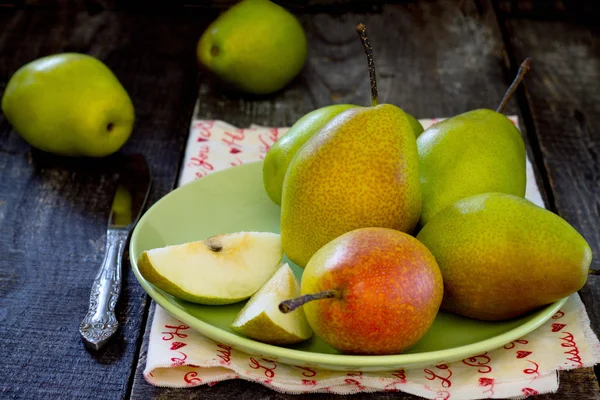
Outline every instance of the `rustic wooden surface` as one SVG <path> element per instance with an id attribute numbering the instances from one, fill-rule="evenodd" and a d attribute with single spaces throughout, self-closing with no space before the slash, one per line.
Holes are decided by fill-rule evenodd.
<path id="1" fill-rule="evenodd" d="M 86 312 L 92 282 L 103 256 L 107 219 L 115 184 L 111 170 L 112 160 L 68 160 L 33 151 L 12 130 L 4 118 L 0 118 L 0 348 L 0 397 L 28 399 L 54 398 L 89 399 L 115 399 L 125 397 L 130 390 L 133 368 L 143 332 L 148 299 L 126 262 L 122 295 L 118 308 L 118 318 L 123 327 L 107 349 L 97 354 L 86 351 L 79 340 L 78 327 Z M 133 135 L 122 152 L 142 152 L 148 159 L 154 179 L 151 202 L 165 195 L 174 185 L 196 94 L 197 67 L 189 55 L 202 28 L 192 17 L 139 15 L 78 12 L 69 9 L 58 12 L 46 9 L 13 11 L 0 9 L 0 92 L 4 88 L 11 74 L 21 65 L 43 55 L 64 51 L 79 51 L 94 55 L 105 61 L 122 81 L 136 106 L 137 120 Z"/>
<path id="2" fill-rule="evenodd" d="M 594 268 L 600 269 L 599 172 L 600 57 L 597 28 L 588 24 L 590 18 L 565 1 L 566 21 L 560 20 L 560 4 L 539 9 L 541 2 L 485 1 L 448 0 L 387 5 L 358 2 L 285 2 L 299 15 L 311 40 L 309 60 L 302 74 L 286 89 L 272 96 L 250 97 L 223 93 L 195 68 L 194 51 L 196 40 L 218 12 L 201 2 L 186 2 L 194 7 L 145 8 L 126 6 L 117 1 L 84 2 L 27 1 L 28 7 L 0 7 L 0 93 L 17 67 L 42 55 L 64 51 L 81 51 L 97 56 L 115 71 L 134 101 L 137 117 L 135 131 L 122 153 L 141 152 L 147 156 L 155 179 L 151 204 L 174 187 L 194 103 L 198 97 L 198 115 L 204 118 L 219 118 L 240 126 L 251 124 L 290 125 L 307 111 L 334 102 L 369 103 L 365 61 L 353 28 L 358 19 L 368 24 L 375 52 L 381 101 L 397 104 L 417 117 L 448 116 L 480 107 L 495 107 L 524 56 L 534 57 L 533 69 L 524 86 L 506 112 L 522 117 L 522 128 L 547 204 L 584 234 L 594 251 Z M 97 355 L 83 349 L 76 330 L 86 310 L 91 282 L 104 252 L 104 232 L 114 183 L 111 157 L 103 160 L 67 160 L 30 150 L 0 114 L 0 317 L 0 366 L 1 398 L 145 399 L 292 398 L 244 381 L 222 382 L 210 388 L 173 390 L 150 387 L 141 376 L 145 360 L 149 300 L 128 268 L 118 312 L 123 328 L 108 349 Z M 538 397 L 548 399 L 599 399 L 598 383 L 591 368 L 561 373 L 560 393 Z M 600 334 L 599 277 L 591 277 L 581 293 L 596 332 Z M 349 395 L 355 399 L 385 398 L 413 399 L 417 397 L 400 394 Z M 213 1 L 211 7 L 223 8 L 228 1 Z M 62 3 L 59 12 L 52 6 Z"/>

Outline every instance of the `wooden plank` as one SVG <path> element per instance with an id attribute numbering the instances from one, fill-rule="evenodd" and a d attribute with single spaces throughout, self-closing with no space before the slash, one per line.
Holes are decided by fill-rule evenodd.
<path id="1" fill-rule="evenodd" d="M 224 93 L 206 81 L 200 85 L 198 118 L 226 118 L 229 122 L 242 126 L 251 124 L 290 125 L 306 112 L 333 103 L 370 104 L 368 76 L 365 57 L 354 29 L 357 21 L 364 21 L 368 26 L 375 53 L 380 101 L 393 103 L 418 117 L 447 117 L 479 107 L 495 108 L 511 80 L 504 72 L 503 46 L 487 23 L 485 17 L 480 15 L 473 2 L 449 1 L 449 2 L 388 5 L 379 13 L 338 15 L 317 13 L 302 17 L 310 42 L 309 59 L 301 75 L 286 89 L 272 96 L 256 97 Z M 511 102 L 507 114 L 519 113 L 515 103 Z"/>
<path id="2" fill-rule="evenodd" d="M 527 91 L 526 101 L 531 111 L 531 123 L 537 133 L 537 139 L 552 190 L 554 210 L 576 228 L 586 239 L 592 248 L 593 255 L 592 268 L 596 270 L 600 269 L 600 108 L 600 46 L 598 42 L 600 31 L 597 27 L 587 27 L 583 25 L 556 21 L 547 21 L 524 19 L 508 19 L 504 26 L 512 48 L 516 57 L 532 56 L 534 60 L 532 72 L 525 84 Z M 582 299 L 586 306 L 595 333 L 600 336 L 600 276 L 590 276 L 586 285 L 580 292 Z"/>
<path id="3" fill-rule="evenodd" d="M 381 101 L 396 104 L 417 117 L 447 117 L 479 107 L 494 108 L 512 79 L 513 70 L 506 72 L 505 48 L 491 8 L 477 2 L 447 1 L 448 2 L 408 4 L 384 7 L 380 13 L 320 14 L 302 14 L 301 18 L 311 42 L 308 62 L 302 74 L 288 88 L 272 96 L 254 97 L 224 93 L 204 78 L 200 86 L 196 118 L 221 119 L 241 127 L 254 123 L 273 126 L 289 125 L 309 110 L 333 103 L 345 103 L 368 104 L 368 82 L 365 59 L 354 31 L 356 21 L 363 21 L 368 25 L 375 53 Z M 175 399 L 263 398 L 268 399 L 295 398 L 266 389 L 260 385 L 237 380 L 220 383 L 210 388 L 186 389 L 163 389 L 149 386 L 143 378 L 147 340 L 147 336 L 143 343 L 132 392 L 132 399 L 168 398 Z M 588 368 L 560 374 L 561 386 L 557 394 L 540 397 L 549 399 L 580 398 L 599 398 L 589 394 L 599 389 L 592 370 Z M 377 393 L 347 396 L 354 399 L 388 398 L 401 399 L 416 399 L 416 397 L 399 393 Z M 506 113 L 521 115 L 516 101 L 512 101 Z M 302 398 L 330 398 L 326 395 L 310 395 Z"/>
<path id="4" fill-rule="evenodd" d="M 3 350 L 0 355 L 0 398 L 24 398 L 115 399 L 125 397 L 131 380 L 132 366 L 138 352 L 148 297 L 135 279 L 128 264 L 124 265 L 124 284 L 117 315 L 123 328 L 106 349 L 95 355 L 85 350 L 79 339 L 78 326 L 86 312 L 92 281 L 103 256 L 106 224 L 115 185 L 112 168 L 114 158 L 95 160 L 64 159 L 34 151 L 14 133 L 5 119 L 0 116 L 0 264 L 0 334 Z M 13 72 L 24 63 L 44 55 L 64 51 L 80 51 L 100 57 L 114 71 L 130 94 L 136 109 L 137 119 L 132 137 L 123 149 L 123 153 L 141 152 L 147 157 L 155 179 L 150 204 L 167 193 L 174 183 L 197 91 L 197 67 L 192 53 L 203 24 L 199 16 L 148 15 L 100 12 L 92 14 L 67 7 L 58 12 L 46 9 L 13 11 L 3 10 L 0 14 L 0 93 Z"/>
<path id="5" fill-rule="evenodd" d="M 511 19 L 522 18 L 551 21 L 572 22 L 576 24 L 588 24 L 593 26 L 597 21 L 600 16 L 600 9 L 598 9 L 596 0 L 556 0 L 552 1 L 540 0 L 494 0 L 503 19 Z"/>

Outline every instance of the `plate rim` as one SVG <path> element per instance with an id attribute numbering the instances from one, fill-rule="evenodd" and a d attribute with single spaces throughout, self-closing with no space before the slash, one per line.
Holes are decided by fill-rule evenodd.
<path id="1" fill-rule="evenodd" d="M 128 249 L 131 266 L 137 280 L 149 296 L 166 311 L 174 317 L 184 322 L 199 333 L 215 341 L 223 343 L 246 352 L 250 352 L 246 348 L 252 349 L 254 353 L 275 358 L 292 360 L 303 363 L 323 365 L 340 368 L 355 368 L 359 370 L 366 368 L 389 369 L 438 363 L 441 359 L 445 362 L 451 362 L 473 356 L 482 352 L 493 350 L 522 337 L 538 328 L 546 322 L 565 304 L 569 297 L 565 297 L 555 302 L 542 307 L 537 312 L 538 316 L 502 334 L 477 342 L 448 349 L 406 354 L 380 355 L 356 355 L 317 353 L 268 344 L 257 341 L 229 332 L 198 319 L 173 303 L 155 287 L 143 278 L 138 268 L 137 261 L 134 256 L 137 238 L 138 227 L 143 225 L 150 216 L 152 211 L 174 193 L 186 190 L 193 190 L 189 187 L 203 184 L 207 180 L 217 179 L 220 175 L 229 173 L 236 170 L 255 167 L 263 161 L 258 161 L 215 172 L 202 178 L 178 187 L 166 194 L 153 204 L 144 214 L 133 229 Z"/>

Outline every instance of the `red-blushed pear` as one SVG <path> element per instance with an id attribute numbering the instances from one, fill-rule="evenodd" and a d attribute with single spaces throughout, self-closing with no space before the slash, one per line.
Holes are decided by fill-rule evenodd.
<path id="1" fill-rule="evenodd" d="M 438 312 L 443 296 L 443 285 L 441 273 L 434 257 L 424 245 L 410 235 L 389 228 L 361 228 L 347 233 L 331 241 L 315 253 L 304 270 L 301 283 L 302 296 L 282 302 L 279 309 L 283 312 L 289 312 L 302 305 L 308 321 L 314 332 L 332 347 L 343 353 L 352 354 L 398 354 L 417 343 L 430 328 Z"/>

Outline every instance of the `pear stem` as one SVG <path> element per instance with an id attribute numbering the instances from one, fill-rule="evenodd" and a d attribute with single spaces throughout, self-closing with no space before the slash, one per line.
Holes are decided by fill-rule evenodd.
<path id="1" fill-rule="evenodd" d="M 600 270 L 590 269 L 588 271 L 589 276 L 590 275 L 600 275 Z"/>
<path id="2" fill-rule="evenodd" d="M 516 90 L 519 85 L 523 80 L 526 74 L 530 70 L 532 58 L 528 57 L 521 64 L 518 71 L 517 75 L 512 83 L 506 92 L 501 102 L 496 111 L 499 113 L 503 112 L 509 100 Z"/>
<path id="3" fill-rule="evenodd" d="M 282 301 L 279 305 L 279 310 L 283 313 L 288 313 L 294 310 L 308 302 L 321 299 L 332 298 L 338 297 L 338 292 L 335 290 L 329 290 L 325 291 L 312 294 L 308 294 L 295 298 L 288 300 Z"/>
<path id="4" fill-rule="evenodd" d="M 359 23 L 356 27 L 356 30 L 359 36 L 364 49 L 365 53 L 367 57 L 370 77 L 371 95 L 371 100 L 372 106 L 378 106 L 378 95 L 376 79 L 374 60 L 373 55 L 373 50 L 369 39 L 367 35 L 366 27 L 363 23 Z"/>

